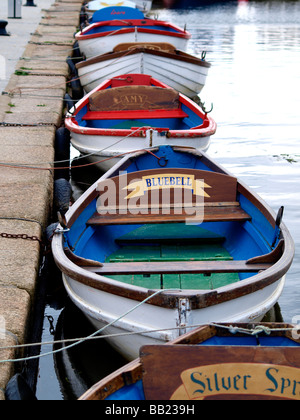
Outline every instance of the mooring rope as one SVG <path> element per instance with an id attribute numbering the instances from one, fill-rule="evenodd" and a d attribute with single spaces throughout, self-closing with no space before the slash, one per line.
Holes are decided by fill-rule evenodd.
<path id="1" fill-rule="evenodd" d="M 241 333 L 249 335 L 254 336 L 261 334 L 269 335 L 274 332 L 290 332 L 295 331 L 296 328 L 297 330 L 297 326 L 289 328 L 283 327 L 285 328 L 271 328 L 265 325 L 255 325 L 254 329 L 249 329 L 243 328 L 239 326 L 235 326 L 229 325 L 231 326 L 223 325 L 224 324 L 211 323 L 210 325 L 220 328 L 226 329 L 231 332 L 230 333 L 234 334 Z M 300 325 L 298 329 L 300 330 Z"/>
<path id="2" fill-rule="evenodd" d="M 6 350 L 17 349 L 49 345 L 55 346 L 54 345 L 70 343 L 75 343 L 72 345 L 63 347 L 57 350 L 27 358 L 8 360 L 0 360 L 0 363 L 19 361 L 25 361 L 50 355 L 63 351 L 87 341 L 112 338 L 131 336 L 142 334 L 146 334 L 158 332 L 175 331 L 185 329 L 193 330 L 208 325 L 210 326 L 228 330 L 234 335 L 239 333 L 252 336 L 256 336 L 260 334 L 264 334 L 268 336 L 275 332 L 289 332 L 300 331 L 300 327 L 296 326 L 292 327 L 271 328 L 265 325 L 257 325 L 253 328 L 246 329 L 239 326 L 227 325 L 214 323 L 214 322 L 206 324 L 198 324 L 183 326 L 172 327 L 160 329 L 142 330 L 134 332 L 128 332 L 112 334 L 105 334 L 99 335 L 103 330 L 112 325 L 136 309 L 144 303 L 159 293 L 173 291 L 179 291 L 179 289 L 165 289 L 155 293 L 140 303 L 130 311 L 120 317 L 101 329 L 90 335 L 85 337 L 65 339 L 40 342 L 23 344 L 19 344 L 7 346 L 0 346 L 0 351 Z"/>
<path id="3" fill-rule="evenodd" d="M 0 360 L 0 364 L 6 363 L 10 363 L 23 362 L 52 355 L 74 347 L 103 332 L 104 330 L 113 325 L 131 313 L 136 310 L 141 306 L 159 294 L 165 292 L 180 292 L 180 289 L 163 289 L 157 291 L 148 297 L 120 316 L 92 334 L 79 340 L 74 343 L 64 347 L 48 352 L 33 356 L 14 359 Z M 14 346 L 15 349 L 18 346 Z"/>
<path id="4" fill-rule="evenodd" d="M 160 332 L 174 331 L 178 330 L 187 329 L 195 329 L 203 326 L 203 324 L 194 324 L 196 325 L 181 326 L 166 328 L 143 330 L 133 332 L 129 332 L 110 334 L 104 334 L 93 336 L 74 338 L 65 339 L 42 342 L 22 344 L 6 346 L 0 346 L 0 350 L 17 349 L 32 347 L 50 345 L 54 345 L 75 342 L 83 340 L 86 341 L 92 341 L 102 339 L 122 337 L 131 336 L 142 334 L 146 334 Z"/>
<path id="5" fill-rule="evenodd" d="M 131 133 L 121 139 L 110 145 L 105 148 L 98 150 L 82 156 L 76 157 L 72 159 L 68 159 L 59 161 L 46 162 L 29 164 L 25 163 L 10 163 L 0 162 L 0 167 L 12 168 L 17 169 L 26 169 L 48 171 L 65 169 L 69 169 L 71 167 L 40 167 L 34 165 L 52 165 L 59 164 L 76 160 L 78 160 L 97 155 L 124 141 L 138 132 L 143 128 L 139 127 Z M 96 162 L 91 162 L 87 164 L 79 165 L 76 166 L 72 169 L 82 168 L 84 167 L 96 165 L 103 162 L 117 158 L 123 157 L 128 154 L 136 153 L 144 151 L 149 151 L 146 149 L 137 149 L 137 150 L 125 152 L 100 160 Z M 152 152 L 148 152 L 156 156 Z"/>

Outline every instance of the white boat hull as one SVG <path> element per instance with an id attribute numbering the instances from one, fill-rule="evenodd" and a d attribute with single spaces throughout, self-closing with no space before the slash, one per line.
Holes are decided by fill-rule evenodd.
<path id="1" fill-rule="evenodd" d="M 277 302 L 282 292 L 285 282 L 284 278 L 260 290 L 233 300 L 201 309 L 187 310 L 188 304 L 184 298 L 183 310 L 177 309 L 169 309 L 147 304 L 143 304 L 124 317 L 126 313 L 136 307 L 140 303 L 129 299 L 97 290 L 78 282 L 64 275 L 64 284 L 68 294 L 73 302 L 87 317 L 97 331 L 104 328 L 102 335 L 116 335 L 112 337 L 108 337 L 107 341 L 121 354 L 128 360 L 133 360 L 139 357 L 139 348 L 147 344 L 161 344 L 172 340 L 192 329 L 183 328 L 178 332 L 177 326 L 194 326 L 208 324 L 212 322 L 260 322 L 264 316 Z"/>
<path id="2" fill-rule="evenodd" d="M 121 74 L 131 74 L 135 73 L 148 74 L 158 79 L 174 89 L 187 96 L 193 98 L 199 94 L 204 87 L 208 73 L 209 68 L 191 63 L 157 55 L 148 54 L 147 52 L 141 52 L 131 55 L 126 55 L 125 51 L 123 57 L 116 59 L 110 59 L 79 68 L 78 72 L 82 86 L 87 93 L 96 88 L 99 84 L 103 83 L 106 79 L 117 76 Z"/>
<path id="3" fill-rule="evenodd" d="M 124 33 L 118 34 L 117 31 L 114 35 L 106 36 L 102 36 L 95 38 L 78 40 L 79 47 L 81 52 L 88 58 L 94 57 L 100 55 L 107 53 L 113 50 L 115 46 L 121 43 L 131 43 L 136 42 L 153 43 L 157 43 L 159 42 L 172 44 L 176 49 L 186 51 L 189 40 L 185 38 L 171 36 L 152 33 L 146 33 L 140 32 L 136 31 L 128 33 Z"/>
<path id="4" fill-rule="evenodd" d="M 73 132 L 71 134 L 71 143 L 82 155 L 86 155 L 87 159 L 92 163 L 96 163 L 98 168 L 103 171 L 107 171 L 119 161 L 125 154 L 139 150 L 163 145 L 192 147 L 200 151 L 205 151 L 209 148 L 211 140 L 211 136 L 199 137 L 173 137 L 169 138 L 154 131 L 152 137 L 150 138 L 148 130 L 146 137 L 131 137 L 109 136 L 86 135 Z"/>

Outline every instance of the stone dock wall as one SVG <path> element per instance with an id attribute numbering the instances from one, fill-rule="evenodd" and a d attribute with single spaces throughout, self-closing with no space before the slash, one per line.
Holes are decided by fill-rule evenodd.
<path id="1" fill-rule="evenodd" d="M 63 99 L 65 94 L 69 72 L 66 58 L 71 55 L 74 41 L 74 34 L 78 28 L 82 0 L 59 0 L 43 13 L 42 18 L 17 66 L 17 71 L 11 78 L 5 90 L 6 94 L 0 97 L 0 273 L 0 347 L 25 343 L 31 327 L 32 313 L 36 292 L 41 254 L 41 247 L 39 241 L 18 237 L 19 234 L 42 239 L 43 230 L 48 226 L 53 198 L 53 171 L 47 169 L 54 160 L 55 131 L 63 122 Z M 5 399 L 4 392 L 8 381 L 15 372 L 15 363 L 7 362 L 0 364 L 0 400 Z M 21 354 L 13 349 L 0 350 L 0 360 L 14 360 Z M 34 165 L 42 163 L 43 170 L 16 168 L 15 163 Z M 12 166 L 3 166 L 4 163 Z"/>

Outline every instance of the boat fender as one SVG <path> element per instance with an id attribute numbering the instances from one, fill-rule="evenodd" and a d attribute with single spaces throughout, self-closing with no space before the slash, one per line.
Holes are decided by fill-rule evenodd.
<path id="1" fill-rule="evenodd" d="M 80 16 L 80 24 L 85 24 L 88 20 L 88 16 L 86 12 L 86 7 L 84 4 L 81 9 Z"/>
<path id="2" fill-rule="evenodd" d="M 55 167 L 56 169 L 54 174 L 54 178 L 57 179 L 64 178 L 68 180 L 70 179 L 70 133 L 65 127 L 61 127 L 56 131 L 55 142 Z"/>
<path id="3" fill-rule="evenodd" d="M 62 214 L 65 214 L 68 210 L 69 208 L 72 195 L 72 188 L 69 182 L 64 178 L 61 178 L 54 181 L 54 203 L 56 210 Z"/>
<path id="4" fill-rule="evenodd" d="M 80 50 L 78 41 L 76 41 L 73 46 L 73 55 L 72 57 L 75 65 L 75 62 L 79 62 L 83 60 L 81 51 Z"/>
<path id="5" fill-rule="evenodd" d="M 71 75 L 71 79 L 69 82 L 70 86 L 72 90 L 72 98 L 77 101 L 77 100 L 81 99 L 84 95 L 83 89 L 80 80 L 78 73 L 78 71 L 76 67 L 73 59 L 69 56 L 66 61 L 68 65 Z"/>
<path id="6" fill-rule="evenodd" d="M 51 241 L 57 229 L 59 224 L 60 223 L 56 222 L 48 226 L 45 230 L 45 236 L 48 242 L 52 242 Z"/>
<path id="7" fill-rule="evenodd" d="M 72 98 L 77 101 L 81 99 L 84 95 L 83 89 L 78 76 L 73 76 L 69 83 L 72 91 Z"/>
<path id="8" fill-rule="evenodd" d="M 36 401 L 37 399 L 34 393 L 25 380 L 21 374 L 15 374 L 8 383 L 5 392 L 5 396 L 6 400 L 11 401 Z"/>
<path id="9" fill-rule="evenodd" d="M 272 248 L 274 248 L 276 244 L 279 239 L 280 233 L 281 231 L 280 226 L 282 222 L 283 218 L 284 210 L 284 206 L 281 206 L 277 213 L 275 229 L 274 239 L 272 244 Z"/>
<path id="10" fill-rule="evenodd" d="M 69 94 L 65 94 L 64 99 L 64 101 L 67 107 L 68 113 L 74 106 L 74 102 L 75 102 L 71 97 Z"/>
<path id="11" fill-rule="evenodd" d="M 70 73 L 71 71 L 72 76 L 74 76 L 78 77 L 78 72 L 76 67 L 74 63 L 72 58 L 69 56 L 66 61 L 69 67 Z"/>

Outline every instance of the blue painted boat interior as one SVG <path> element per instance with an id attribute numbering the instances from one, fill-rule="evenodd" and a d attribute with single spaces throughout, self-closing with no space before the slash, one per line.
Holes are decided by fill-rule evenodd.
<path id="1" fill-rule="evenodd" d="M 181 32 L 170 26 L 161 24 L 155 24 L 151 25 L 151 20 L 141 20 L 134 23 L 134 25 L 130 23 L 128 24 L 124 23 L 119 25 L 104 25 L 93 27 L 85 31 L 84 35 L 104 34 L 107 32 L 116 31 L 124 29 L 130 29 L 134 30 L 135 28 L 159 31 L 168 32 L 171 34 L 177 34 Z"/>
<path id="2" fill-rule="evenodd" d="M 133 119 L 107 120 L 92 120 L 84 121 L 81 125 L 90 128 L 104 129 L 129 130 L 134 127 L 144 127 L 161 128 L 165 128 L 171 130 L 189 130 L 196 125 L 190 123 L 189 119 L 185 118 L 170 118 L 160 119 L 156 118 L 148 119 L 139 119 L 131 118 Z M 199 118 L 199 126 L 204 122 Z M 98 143 L 101 144 L 101 137 Z"/>
<path id="3" fill-rule="evenodd" d="M 274 337 L 270 336 L 259 336 L 257 337 L 248 335 L 250 336 L 229 336 L 225 337 L 219 336 L 215 336 L 199 344 L 201 346 L 251 346 L 274 347 L 299 347 L 300 343 L 294 341 L 286 337 L 282 337 L 278 336 Z"/>
<path id="4" fill-rule="evenodd" d="M 134 384 L 127 386 L 124 387 L 114 393 L 107 398 L 105 399 L 108 400 L 118 400 L 120 401 L 125 400 L 136 401 L 145 400 L 145 397 L 142 379 Z"/>
<path id="5" fill-rule="evenodd" d="M 159 226 L 164 227 L 164 232 L 168 231 L 169 225 L 169 238 L 180 241 L 180 237 L 185 238 L 205 238 L 214 235 L 225 238 L 222 246 L 227 254 L 234 260 L 247 260 L 256 256 L 267 254 L 272 250 L 271 245 L 274 238 L 275 230 L 258 209 L 244 196 L 240 195 L 237 198 L 244 210 L 252 217 L 252 221 L 232 222 L 206 222 L 192 227 L 183 223 L 166 225 L 119 225 L 97 226 L 87 226 L 86 222 L 96 211 L 96 200 L 87 206 L 74 223 L 66 236 L 68 245 L 76 255 L 101 262 L 105 262 L 110 255 L 118 253 L 122 248 L 122 238 L 132 235 L 137 236 L 137 246 L 140 246 L 138 239 L 139 235 L 145 239 L 151 239 L 151 235 Z M 162 146 L 156 153 L 156 157 L 164 157 L 167 162 L 166 168 L 191 168 L 211 171 L 198 157 L 191 154 L 178 152 L 167 146 Z M 127 169 L 128 173 L 160 167 L 157 158 L 149 154 L 145 154 L 135 159 Z M 237 280 L 245 280 L 257 273 L 239 273 Z M 217 283 L 209 288 L 221 287 L 223 283 Z M 185 289 L 190 288 L 185 285 Z M 194 290 L 194 287 L 189 287 Z"/>

